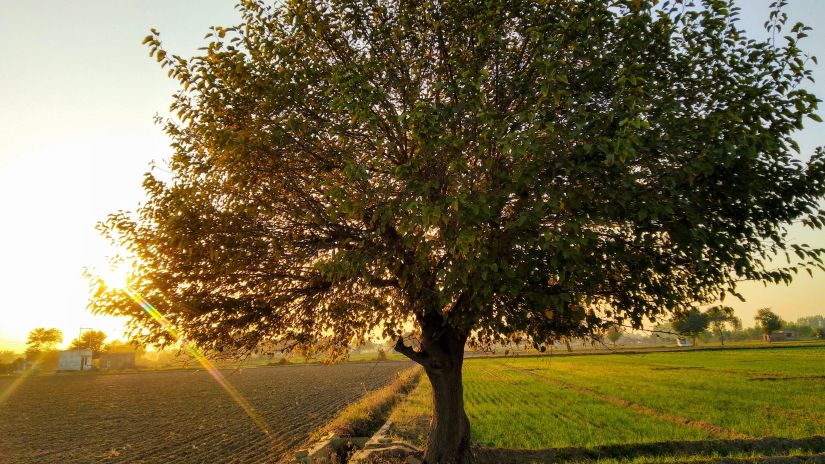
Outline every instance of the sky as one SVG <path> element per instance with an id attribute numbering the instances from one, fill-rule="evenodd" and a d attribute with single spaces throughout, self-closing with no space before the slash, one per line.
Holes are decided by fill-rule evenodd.
<path id="1" fill-rule="evenodd" d="M 122 320 L 90 314 L 86 309 L 90 289 L 82 276 L 84 266 L 99 266 L 112 251 L 95 230 L 95 224 L 117 210 L 134 210 L 142 200 L 141 179 L 153 160 L 161 163 L 171 155 L 167 137 L 153 121 L 155 114 L 165 115 L 176 87 L 140 43 L 152 27 L 159 29 L 166 50 L 189 57 L 203 44 L 209 25 L 234 25 L 239 19 L 232 0 L 25 0 L 0 0 L 0 295 L 0 349 L 24 350 L 27 333 L 35 327 L 56 327 L 64 332 L 64 346 L 76 337 L 81 327 L 103 330 L 113 339 L 122 337 Z M 748 302 L 728 301 L 749 326 L 758 307 L 769 306 L 786 319 L 825 313 L 825 272 L 817 271 L 812 278 L 802 274 L 791 286 L 765 286 L 753 282 L 739 287 Z M 825 0 L 792 0 L 788 10 L 792 20 L 802 20 L 814 28 L 803 48 L 823 58 L 813 69 L 818 82 L 806 86 L 821 98 L 825 96 Z M 754 38 L 763 37 L 762 24 L 767 17 L 769 0 L 740 0 L 742 15 L 741 26 Z M 803 150 L 803 160 L 817 145 L 825 145 L 825 126 L 811 123 L 796 137 Z M 792 228 L 792 240 L 825 247 L 825 232 Z"/>

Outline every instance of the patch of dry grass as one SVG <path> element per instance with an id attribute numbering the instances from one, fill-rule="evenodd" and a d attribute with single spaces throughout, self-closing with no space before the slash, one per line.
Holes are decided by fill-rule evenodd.
<path id="1" fill-rule="evenodd" d="M 313 434 L 313 441 L 332 433 L 339 436 L 346 436 L 351 437 L 372 435 L 383 423 L 396 403 L 414 387 L 418 384 L 423 371 L 418 365 L 399 373 L 395 380 L 384 387 L 369 393 L 360 400 L 344 408 L 333 420 Z"/>
<path id="2" fill-rule="evenodd" d="M 389 434 L 395 439 L 407 442 L 420 448 L 425 445 L 431 418 L 431 403 L 432 389 L 429 381 L 422 376 L 408 396 L 393 409 L 389 417 L 392 422 Z"/>

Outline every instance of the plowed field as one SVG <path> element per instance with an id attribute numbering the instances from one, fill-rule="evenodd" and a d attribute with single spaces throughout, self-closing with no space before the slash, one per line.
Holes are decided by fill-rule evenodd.
<path id="1" fill-rule="evenodd" d="M 248 368 L 240 372 L 221 371 L 258 413 L 272 433 L 268 438 L 205 370 L 186 370 L 119 374 L 47 375 L 27 379 L 0 407 L 0 463 L 79 463 L 96 462 L 119 463 L 206 463 L 227 462 L 250 463 L 275 462 L 305 442 L 311 432 L 332 418 L 340 410 L 366 393 L 387 383 L 408 364 L 399 361 L 373 364 L 306 365 Z M 10 386 L 15 378 L 0 378 L 0 393 Z"/>

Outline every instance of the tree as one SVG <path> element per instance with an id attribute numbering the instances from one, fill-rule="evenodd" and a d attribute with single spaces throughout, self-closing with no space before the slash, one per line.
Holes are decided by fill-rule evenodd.
<path id="1" fill-rule="evenodd" d="M 134 352 L 138 354 L 142 354 L 145 353 L 145 347 L 132 343 L 119 340 L 113 340 L 105 345 L 102 350 L 104 352 L 111 353 L 115 353 Z"/>
<path id="2" fill-rule="evenodd" d="M 73 350 L 84 349 L 89 349 L 93 351 L 93 353 L 97 354 L 103 351 L 105 340 L 108 336 L 102 331 L 88 330 L 81 333 L 79 337 L 73 340 L 69 348 Z"/>
<path id="3" fill-rule="evenodd" d="M 10 350 L 2 350 L 0 353 L 0 364 L 10 364 L 21 356 L 17 353 Z"/>
<path id="4" fill-rule="evenodd" d="M 758 309 L 755 319 L 761 329 L 762 333 L 768 335 L 782 327 L 782 322 L 781 318 L 767 307 Z"/>
<path id="5" fill-rule="evenodd" d="M 713 331 L 719 335 L 721 345 L 724 345 L 724 331 L 728 326 L 732 329 L 739 329 L 742 325 L 740 319 L 734 315 L 734 308 L 727 306 L 718 305 L 710 307 L 706 310 L 705 314 Z"/>
<path id="6" fill-rule="evenodd" d="M 150 52 L 180 85 L 171 106 L 176 116 L 164 123 L 175 151 L 169 163 L 171 178 L 145 175 L 147 202 L 134 213 L 117 212 L 101 225 L 102 233 L 129 253 L 132 291 L 152 302 L 176 331 L 169 333 L 125 294 L 88 275 L 95 288 L 91 311 L 131 317 L 132 338 L 162 346 L 175 343 L 178 334 L 207 352 L 254 348 L 263 342 L 288 350 L 324 352 L 333 360 L 377 332 L 396 341 L 396 350 L 422 365 L 433 388 L 433 414 L 425 458 L 428 463 L 466 462 L 469 458 L 469 422 L 464 411 L 461 370 L 464 349 L 505 342 L 512 333 L 524 333 L 539 350 L 556 340 L 597 335 L 615 323 L 637 328 L 686 304 L 709 304 L 722 294 L 736 294 L 737 280 L 790 281 L 797 270 L 820 264 L 823 251 L 785 242 L 784 231 L 793 220 L 821 229 L 825 213 L 817 208 L 825 190 L 825 152 L 819 148 L 805 164 L 794 159 L 793 133 L 816 116 L 817 98 L 798 85 L 811 76 L 798 43 L 808 29 L 775 10 L 767 24 L 777 38 L 754 42 L 736 28 L 737 9 L 724 0 L 654 6 L 651 0 L 564 2 L 437 0 L 295 0 L 271 6 L 251 0 L 240 3 L 241 25 L 214 28 L 200 55 L 187 59 L 165 51 L 155 30 L 145 40 Z M 798 253 L 800 260 L 777 270 L 767 267 L 776 252 Z"/>
<path id="7" fill-rule="evenodd" d="M 817 315 L 815 316 L 811 316 L 799 318 L 797 320 L 797 325 L 806 325 L 811 327 L 815 329 L 818 328 L 825 328 L 825 316 L 821 315 Z"/>
<path id="8" fill-rule="evenodd" d="M 672 327 L 680 334 L 691 336 L 693 345 L 696 346 L 696 337 L 700 334 L 706 331 L 710 323 L 709 316 L 696 308 L 692 308 L 687 311 L 681 313 L 677 313 L 672 320 Z"/>
<path id="9" fill-rule="evenodd" d="M 607 337 L 612 343 L 615 346 L 619 339 L 623 336 L 623 332 L 617 327 L 614 326 L 607 331 Z"/>
<path id="10" fill-rule="evenodd" d="M 38 356 L 46 352 L 55 350 L 57 345 L 63 341 L 63 336 L 61 331 L 55 328 L 46 329 L 41 327 L 32 330 L 28 336 L 26 353 L 30 358 Z"/>
<path id="11" fill-rule="evenodd" d="M 825 339 L 825 328 L 822 328 L 820 327 L 815 329 L 814 334 L 815 338 L 820 339 Z"/>

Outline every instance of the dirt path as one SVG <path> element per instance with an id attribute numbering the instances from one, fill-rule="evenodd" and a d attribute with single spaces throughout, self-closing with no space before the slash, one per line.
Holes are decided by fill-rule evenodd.
<path id="1" fill-rule="evenodd" d="M 518 372 L 561 387 L 567 389 L 620 406 L 630 409 L 648 416 L 711 433 L 717 437 L 728 439 L 753 439 L 748 435 L 734 431 L 708 422 L 693 420 L 685 417 L 669 414 L 625 399 L 595 391 L 588 388 L 572 384 L 525 369 L 519 368 L 503 362 L 497 362 L 510 371 Z"/>

